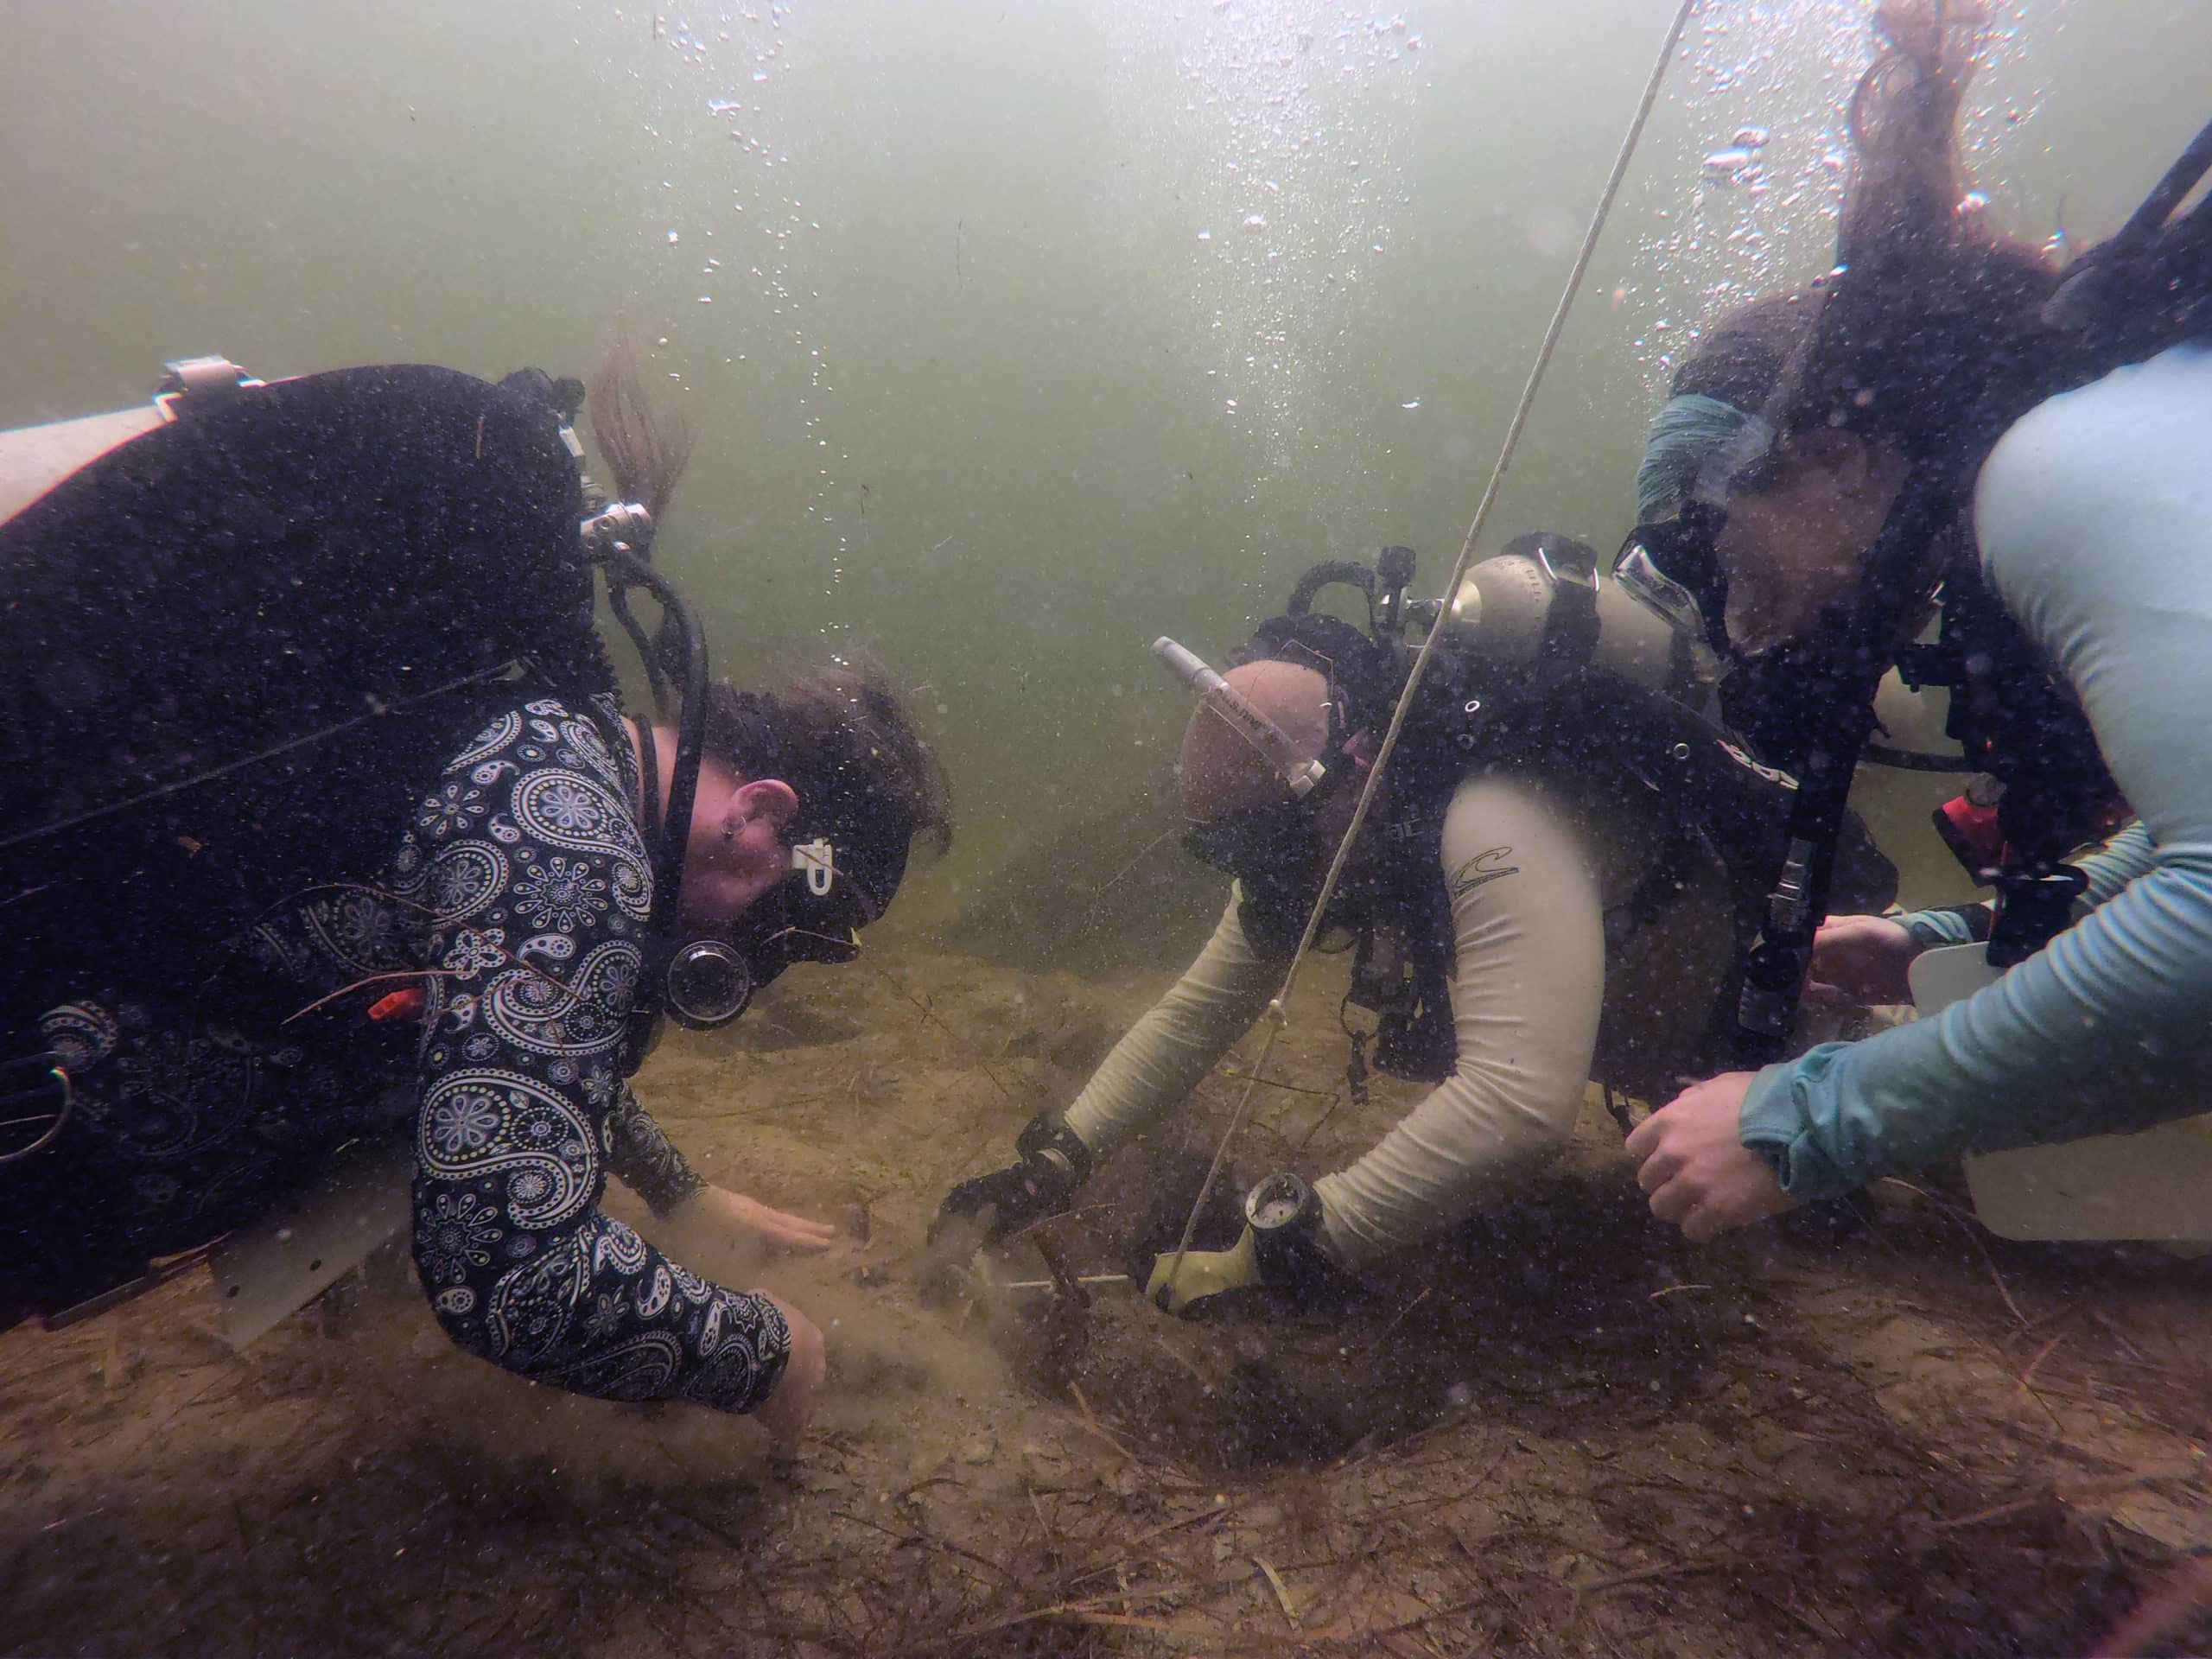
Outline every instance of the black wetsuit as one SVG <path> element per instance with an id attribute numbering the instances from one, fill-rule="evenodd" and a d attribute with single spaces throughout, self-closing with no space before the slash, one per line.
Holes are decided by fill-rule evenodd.
<path id="1" fill-rule="evenodd" d="M 598 1205 L 609 1172 L 663 1213 L 702 1185 L 632 1096 L 620 1068 L 654 884 L 631 804 L 639 798 L 635 762 L 613 709 L 535 696 L 495 710 L 420 803 L 384 882 L 299 893 L 269 911 L 249 935 L 211 953 L 207 940 L 171 941 L 181 967 L 174 996 L 113 995 L 88 986 L 41 1021 L 76 1087 L 75 1114 L 55 1146 L 0 1173 L 0 1278 L 48 1307 L 134 1263 L 198 1246 L 251 1218 L 312 1177 L 348 1141 L 410 1135 L 415 1150 L 414 1255 L 427 1294 L 456 1343 L 510 1370 L 570 1390 L 627 1401 L 683 1398 L 733 1412 L 752 1409 L 774 1388 L 788 1354 L 788 1330 L 772 1302 L 709 1284 L 663 1255 Z M 396 987 L 425 988 L 419 1016 L 374 1022 L 365 1010 Z"/>

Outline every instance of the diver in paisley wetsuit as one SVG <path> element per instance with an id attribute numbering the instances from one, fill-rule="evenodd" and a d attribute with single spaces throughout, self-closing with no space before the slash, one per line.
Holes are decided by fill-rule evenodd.
<path id="1" fill-rule="evenodd" d="M 434 691 L 411 732 L 387 721 L 343 732 L 284 779 L 260 762 L 223 773 L 232 797 L 197 785 L 138 798 L 73 836 L 18 835 L 10 888 L 54 929 L 9 969 L 10 1054 L 34 1033 L 35 1065 L 11 1064 L 6 1081 L 18 1103 L 32 1101 L 31 1072 L 50 1078 L 49 1123 L 0 1161 L 0 1319 L 63 1311 L 240 1226 L 314 1181 L 349 1142 L 401 1139 L 412 1145 L 414 1260 L 437 1318 L 461 1346 L 537 1382 L 620 1401 L 685 1400 L 728 1412 L 758 1412 L 783 1444 L 794 1444 L 822 1384 L 823 1339 L 810 1320 L 772 1296 L 708 1283 L 600 1209 L 606 1176 L 616 1174 L 663 1215 L 797 1248 L 820 1248 L 832 1230 L 704 1183 L 671 1147 L 629 1090 L 654 1007 L 677 1014 L 702 985 L 725 1019 L 792 960 L 848 962 L 899 886 L 913 837 L 945 835 L 944 790 L 933 758 L 880 675 L 838 663 L 770 696 L 693 674 L 673 725 L 624 718 L 588 637 L 561 672 L 545 643 L 513 673 L 481 677 L 458 698 Z M 395 446 L 450 416 L 465 455 L 518 437 L 517 470 L 543 463 L 553 563 L 516 573 L 563 588 L 556 614 L 588 631 L 590 572 L 575 558 L 575 468 L 552 441 L 557 419 L 499 389 L 437 371 L 355 372 L 236 390 L 104 456 L 105 497 L 63 484 L 0 527 L 27 571 L 85 515 L 92 530 L 132 480 L 177 494 L 164 453 L 216 473 L 246 451 L 240 433 L 307 430 L 327 416 L 322 454 L 359 454 L 358 421 Z M 467 474 L 450 494 L 411 474 L 410 531 L 477 536 L 486 480 Z M 140 878 L 131 812 L 176 812 L 146 844 L 179 844 L 181 900 Z M 238 555 L 183 511 L 137 517 L 175 540 L 178 565 Z M 154 752 L 204 756 L 205 731 L 137 698 Z M 144 923 L 109 944 L 69 939 L 71 917 L 98 931 L 102 902 Z M 301 825 L 307 861 L 276 880 L 260 846 Z M 327 535 L 385 545 L 391 529 L 365 508 Z M 528 592 L 486 582 L 487 615 L 525 610 Z M 100 645 L 83 655 L 118 687 L 133 666 Z M 41 640 L 67 662 L 77 637 L 51 614 Z M 259 483 L 283 501 L 301 468 L 289 458 Z M 374 741 L 381 769 L 364 770 L 356 751 Z M 33 751 L 53 727 L 11 732 Z"/>

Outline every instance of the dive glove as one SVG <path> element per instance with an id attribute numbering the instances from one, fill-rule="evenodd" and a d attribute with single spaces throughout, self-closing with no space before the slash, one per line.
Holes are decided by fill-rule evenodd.
<path id="1" fill-rule="evenodd" d="M 1041 1113 L 1025 1126 L 1016 1141 L 1017 1162 L 1005 1168 L 958 1183 L 946 1195 L 928 1232 L 931 1241 L 954 1218 L 974 1216 L 985 1219 L 985 1242 L 993 1242 L 1033 1222 L 1063 1211 L 1090 1173 L 1091 1157 L 1083 1141 L 1061 1121 Z"/>
<path id="2" fill-rule="evenodd" d="M 1313 1187 L 1295 1174 L 1278 1173 L 1257 1183 L 1243 1199 L 1245 1224 L 1235 1244 L 1224 1250 L 1190 1249 L 1179 1256 L 1172 1248 L 1155 1255 L 1146 1285 L 1147 1301 L 1178 1316 L 1192 1313 L 1203 1301 L 1233 1291 L 1260 1287 L 1297 1306 L 1308 1305 L 1343 1288 L 1345 1274 L 1327 1255 L 1320 1239 L 1321 1205 Z"/>

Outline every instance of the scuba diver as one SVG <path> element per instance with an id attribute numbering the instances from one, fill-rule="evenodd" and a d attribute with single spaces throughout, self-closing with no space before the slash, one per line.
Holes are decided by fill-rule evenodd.
<path id="1" fill-rule="evenodd" d="M 798 1309 L 697 1277 L 600 1207 L 609 1173 L 663 1214 L 796 1248 L 820 1248 L 832 1230 L 703 1183 L 640 1108 L 627 1084 L 665 1016 L 693 1027 L 723 1024 L 793 961 L 848 962 L 898 888 L 914 837 L 946 836 L 945 791 L 931 753 L 879 675 L 840 663 L 771 696 L 709 680 L 697 623 L 646 556 L 683 455 L 620 348 L 591 393 L 599 438 L 630 499 L 609 504 L 588 488 L 573 428 L 585 388 L 529 370 L 496 385 L 442 368 L 365 367 L 263 385 L 217 359 L 176 365 L 153 407 L 0 437 L 0 557 L 10 590 L 4 727 L 11 791 L 0 810 L 0 909 L 9 925 L 0 1009 L 0 1327 L 40 1313 L 52 1324 L 114 1304 L 314 1185 L 353 1142 L 411 1146 L 413 1257 L 437 1319 L 461 1347 L 535 1381 L 619 1401 L 680 1400 L 760 1416 L 780 1447 L 793 1450 L 823 1380 L 823 1336 Z M 599 572 L 613 609 L 640 648 L 663 718 L 626 718 L 593 614 Z M 631 607 L 641 589 L 663 607 L 656 637 Z"/>
<path id="2" fill-rule="evenodd" d="M 1910 959 L 1929 944 L 1983 938 L 1995 982 L 1916 1023 L 1700 1082 L 1638 1127 L 1630 1141 L 1654 1213 L 1699 1239 L 1871 1181 L 1974 1154 L 2132 1130 L 2204 1110 L 2212 1075 L 2212 767 L 2202 719 L 2212 679 L 2212 208 L 2183 207 L 2212 162 L 2212 127 L 2202 131 L 2119 234 L 2062 272 L 2025 244 L 1995 238 L 1961 173 L 1956 118 L 1982 39 L 1979 8 L 1892 0 L 1878 12 L 1878 51 L 1850 109 L 1855 168 L 1845 200 L 1837 268 L 1811 290 L 1741 308 L 1720 321 L 1678 372 L 1645 451 L 1643 519 L 1618 569 L 1693 594 L 1730 666 L 1722 705 L 1770 758 L 1808 778 L 1847 779 L 1870 728 L 1872 678 L 1896 662 L 1909 680 L 1950 687 L 1950 731 L 1995 785 L 1944 810 L 1940 823 L 1995 905 L 1898 921 L 1853 915 L 1823 890 L 1821 813 L 1802 811 L 1740 1013 L 1745 1026 L 1770 1028 L 1804 977 L 1870 999 L 1895 996 Z M 2071 855 L 2138 818 L 2093 860 Z M 1940 611 L 1937 640 L 1911 644 Z"/>
<path id="3" fill-rule="evenodd" d="M 1216 1295 L 1259 1284 L 1294 1300 L 1323 1294 L 1368 1266 L 1438 1236 L 1567 1143 L 1590 1079 L 1652 1099 L 1713 1049 L 1720 999 L 1745 930 L 1736 921 L 1775 859 L 1794 784 L 1754 760 L 1707 715 L 1701 639 L 1598 571 L 1594 551 L 1564 537 L 1538 533 L 1471 569 L 1449 607 L 1404 600 L 1413 555 L 1389 548 L 1376 565 L 1320 565 L 1218 674 L 1170 639 L 1154 648 L 1199 696 L 1178 767 L 1189 852 L 1236 880 L 1215 935 L 1179 982 L 1117 1045 L 1065 1113 L 1041 1115 L 1020 1131 L 1012 1166 L 961 1182 L 944 1198 L 932 1235 L 999 1237 L 1066 1207 L 1096 1164 L 1188 1095 L 1259 1015 L 1279 986 L 1412 664 L 1406 630 L 1447 632 L 1325 920 L 1356 951 L 1345 1016 L 1372 1027 L 1351 1037 L 1351 1096 L 1363 1098 L 1369 1042 L 1382 1071 L 1437 1085 L 1366 1154 L 1313 1183 L 1275 1173 L 1246 1196 L 1243 1231 L 1227 1249 L 1163 1251 L 1137 1274 L 1157 1306 L 1183 1313 Z M 1369 629 L 1312 609 L 1314 594 L 1335 582 L 1363 589 Z M 1868 844 L 1853 892 L 1870 908 L 1889 903 L 1895 875 Z"/>

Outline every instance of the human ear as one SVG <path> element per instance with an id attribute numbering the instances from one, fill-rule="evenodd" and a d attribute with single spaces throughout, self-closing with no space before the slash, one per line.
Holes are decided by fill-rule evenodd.
<path id="1" fill-rule="evenodd" d="M 731 796 L 730 811 L 741 821 L 762 817 L 779 831 L 790 823 L 798 810 L 798 799 L 791 787 L 778 779 L 753 779 L 740 785 Z"/>

